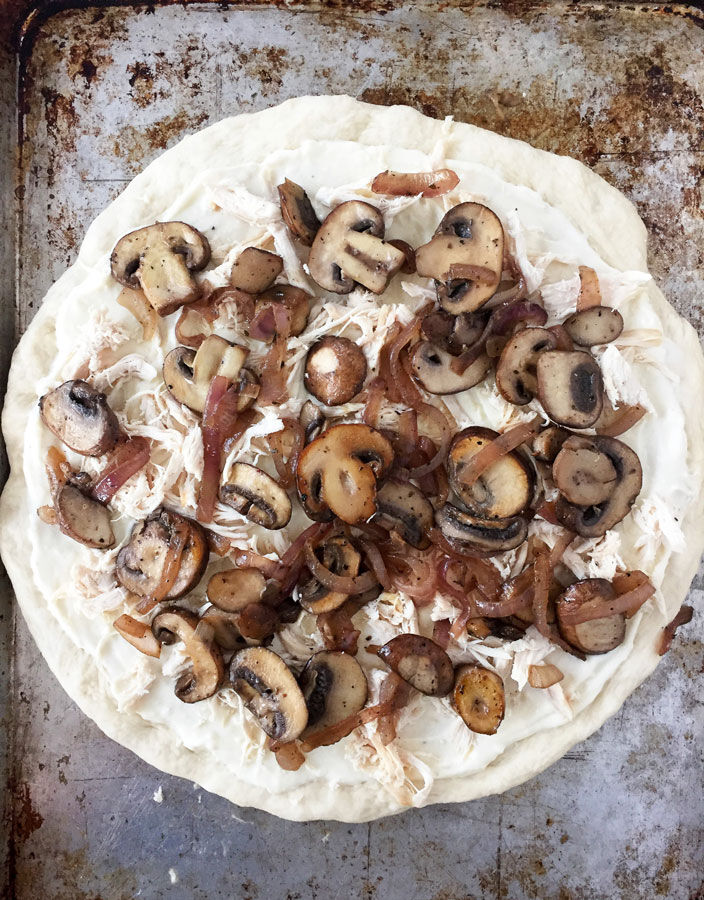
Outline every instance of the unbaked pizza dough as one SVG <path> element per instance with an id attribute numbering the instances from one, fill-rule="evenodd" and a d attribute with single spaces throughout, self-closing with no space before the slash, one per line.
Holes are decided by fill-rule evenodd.
<path id="1" fill-rule="evenodd" d="M 629 200 L 582 164 L 466 124 L 430 119 L 407 107 L 382 108 L 340 96 L 298 98 L 258 113 L 232 117 L 186 138 L 147 167 L 90 226 L 75 263 L 52 287 L 14 355 L 2 420 L 12 470 L 0 507 L 0 548 L 23 614 L 44 657 L 68 693 L 105 733 L 162 770 L 191 780 L 239 805 L 256 807 L 289 819 L 363 821 L 431 803 L 463 801 L 503 791 L 542 771 L 601 725 L 656 666 L 658 636 L 684 600 L 704 546 L 704 433 L 700 399 L 704 368 L 699 342 L 691 326 L 674 312 L 647 273 L 646 230 Z M 177 646 L 165 647 L 160 660 L 143 657 L 117 634 L 111 622 L 129 608 L 113 574 L 115 551 L 90 550 L 41 522 L 35 510 L 51 501 L 43 464 L 54 437 L 40 422 L 37 400 L 46 391 L 79 374 L 104 391 L 127 433 L 149 436 L 155 448 L 149 478 L 138 472 L 115 498 L 115 532 L 122 542 L 133 525 L 162 503 L 192 514 L 203 460 L 197 418 L 165 397 L 160 375 L 164 353 L 175 346 L 175 314 L 160 321 L 157 337 L 144 342 L 138 321 L 115 302 L 121 287 L 110 278 L 109 253 L 123 234 L 156 221 L 183 220 L 206 234 L 214 256 L 200 277 L 224 285 L 233 260 L 244 246 L 272 244 L 284 259 L 286 278 L 320 297 L 307 332 L 288 345 L 295 350 L 288 414 L 296 414 L 304 398 L 300 368 L 308 345 L 322 334 L 353 334 L 373 368 L 390 323 L 404 322 L 432 295 L 428 279 L 398 275 L 381 299 L 358 289 L 348 296 L 326 295 L 309 280 L 280 218 L 275 186 L 287 177 L 305 187 L 321 217 L 344 199 L 368 199 L 384 212 L 387 238 L 401 237 L 416 246 L 428 240 L 446 209 L 466 199 L 484 203 L 496 212 L 530 289 L 539 289 L 553 322 L 572 311 L 579 287 L 577 265 L 591 266 L 599 277 L 605 302 L 621 310 L 625 333 L 599 356 L 609 399 L 645 405 L 650 413 L 624 437 L 643 462 L 644 484 L 632 513 L 604 538 L 578 542 L 567 562 L 578 577 L 612 577 L 617 567 L 641 568 L 650 576 L 658 592 L 629 622 L 626 639 L 615 651 L 579 662 L 531 630 L 515 642 L 465 640 L 451 653 L 454 662 L 478 660 L 499 670 L 506 684 L 507 715 L 496 736 L 473 735 L 444 700 L 419 695 L 402 714 L 397 739 L 384 748 L 371 723 L 334 746 L 314 750 L 298 772 L 283 771 L 265 745 L 265 738 L 231 689 L 198 704 L 181 704 L 172 685 L 185 659 Z M 385 593 L 354 619 L 365 638 L 381 644 L 396 633 L 428 628 L 452 612 L 440 596 L 420 621 L 411 601 Z M 367 187 L 382 170 L 423 171 L 445 166 L 462 179 L 452 194 L 432 199 L 374 197 Z M 501 430 L 535 413 L 505 403 L 490 381 L 446 401 L 461 428 L 473 423 Z M 295 535 L 295 523 L 282 532 L 262 532 L 225 507 L 217 511 L 217 531 L 262 552 L 284 551 Z M 304 622 L 285 628 L 273 646 L 288 662 L 300 665 L 321 644 L 314 625 Z M 545 660 L 558 664 L 566 678 L 546 691 L 527 685 L 527 666 Z M 378 659 L 359 653 L 374 698 L 381 672 Z M 272 406 L 258 429 L 261 435 L 280 429 L 280 411 Z M 521 564 L 518 549 L 499 559 L 505 578 Z M 558 529 L 536 519 L 531 526 L 550 546 Z M 238 458 L 257 463 L 262 452 L 249 442 L 237 449 Z M 239 341 L 235 320 L 224 317 L 217 332 Z M 68 453 L 69 461 L 95 475 L 97 462 Z M 203 586 L 188 601 L 196 611 L 203 602 Z M 352 417 L 361 407 L 353 402 L 339 412 Z"/>

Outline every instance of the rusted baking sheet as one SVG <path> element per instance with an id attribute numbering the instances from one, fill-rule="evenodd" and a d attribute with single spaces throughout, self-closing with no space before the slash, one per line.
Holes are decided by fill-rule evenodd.
<path id="1" fill-rule="evenodd" d="M 408 103 L 435 117 L 450 114 L 553 151 L 580 157 L 634 200 L 651 232 L 652 272 L 680 312 L 704 330 L 701 307 L 704 285 L 702 185 L 704 116 L 704 16 L 692 5 L 579 2 L 403 3 L 367 2 L 43 6 L 23 21 L 17 105 L 14 95 L 15 59 L 9 52 L 8 6 L 4 7 L 0 143 L 3 242 L 0 246 L 2 351 L 7 359 L 13 329 L 26 327 L 49 284 L 72 262 L 88 223 L 140 169 L 181 136 L 230 114 L 249 111 L 304 93 L 348 93 L 376 103 Z M 658 671 L 605 727 L 546 773 L 505 795 L 469 804 L 423 810 L 369 825 L 287 824 L 228 803 L 154 770 L 108 740 L 68 701 L 39 656 L 20 617 L 10 625 L 10 593 L 5 589 L 0 629 L 5 673 L 13 671 L 1 732 L 10 735 L 7 894 L 25 900 L 75 898 L 384 898 L 388 900 L 585 900 L 595 898 L 701 900 L 704 889 L 704 765 L 701 755 L 704 652 L 693 624 L 685 628 Z M 704 583 L 700 576 L 693 591 L 696 606 Z"/>

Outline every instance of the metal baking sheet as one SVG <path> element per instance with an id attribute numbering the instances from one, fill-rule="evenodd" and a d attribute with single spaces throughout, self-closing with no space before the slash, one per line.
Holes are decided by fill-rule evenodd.
<path id="1" fill-rule="evenodd" d="M 704 18 L 693 6 L 586 2 L 434 2 L 212 3 L 41 7 L 30 15 L 19 54 L 10 41 L 8 0 L 0 6 L 1 192 L 0 368 L 4 371 L 14 335 L 26 327 L 51 282 L 72 262 L 87 225 L 140 169 L 184 134 L 231 114 L 253 110 L 305 93 L 347 93 L 375 103 L 406 103 L 434 116 L 451 115 L 586 161 L 635 201 L 651 233 L 651 271 L 679 311 L 704 330 L 704 213 L 702 209 L 704 108 Z M 9 741 L 0 777 L 8 776 L 4 895 L 19 898 L 285 898 L 383 898 L 387 900 L 560 900 L 704 897 L 704 707 L 701 623 L 683 629 L 666 661 L 603 729 L 542 775 L 502 796 L 462 805 L 429 808 L 367 825 L 293 824 L 229 804 L 189 783 L 163 775 L 108 739 L 68 700 L 35 648 L 4 581 L 0 614 L 1 731 Z M 701 607 L 701 572 L 692 595 Z"/>

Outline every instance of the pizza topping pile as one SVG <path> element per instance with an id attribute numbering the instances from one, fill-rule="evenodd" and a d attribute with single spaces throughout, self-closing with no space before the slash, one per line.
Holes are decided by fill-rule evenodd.
<path id="1" fill-rule="evenodd" d="M 553 644 L 578 657 L 609 651 L 624 641 L 627 621 L 655 591 L 642 571 L 578 581 L 562 559 L 575 537 L 601 537 L 628 514 L 641 488 L 642 470 L 636 453 L 617 438 L 646 414 L 643 406 L 613 408 L 604 395 L 602 373 L 591 351 L 619 337 L 625 325 L 619 312 L 603 305 L 594 270 L 581 267 L 578 312 L 551 328 L 538 292 L 528 295 L 524 277 L 508 251 L 501 222 L 493 211 L 477 202 L 462 202 L 447 211 L 430 241 L 414 250 L 402 240 L 386 241 L 383 214 L 370 203 L 354 200 L 338 204 L 321 224 L 304 189 L 288 180 L 278 187 L 282 214 L 292 238 L 308 249 L 309 276 L 324 290 L 344 295 L 359 287 L 381 295 L 396 273 L 413 271 L 434 281 L 437 296 L 404 325 L 393 322 L 372 372 L 361 346 L 344 335 L 325 335 L 308 346 L 302 375 L 309 399 L 267 439 L 271 471 L 236 458 L 223 465 L 240 437 L 260 420 L 262 408 L 287 404 L 291 339 L 304 335 L 315 298 L 303 289 L 282 282 L 283 258 L 260 247 L 248 247 L 235 259 L 227 288 L 198 286 L 193 274 L 210 261 L 208 241 L 184 222 L 159 223 L 128 234 L 117 243 L 111 258 L 112 275 L 126 287 L 119 300 L 150 330 L 152 314 L 178 313 L 177 345 L 163 359 L 163 383 L 173 399 L 201 417 L 203 468 L 197 509 L 192 517 L 162 507 L 137 524 L 116 559 L 116 578 L 132 597 L 134 615 L 145 617 L 159 607 L 150 623 L 125 613 L 114 626 L 140 652 L 159 657 L 162 645 L 180 641 L 190 662 L 174 690 L 188 704 L 212 696 L 227 680 L 269 738 L 282 766 L 296 769 L 306 752 L 339 739 L 366 722 L 377 720 L 385 744 L 393 740 L 399 711 L 414 693 L 447 698 L 471 731 L 495 734 L 505 714 L 504 686 L 498 674 L 478 664 L 454 666 L 446 650 L 463 637 L 516 639 L 532 625 Z M 124 435 L 104 395 L 78 379 L 61 385 L 40 399 L 41 419 L 66 446 L 85 456 L 111 455 L 97 480 L 72 471 L 56 447 L 50 451 L 49 468 L 53 505 L 40 515 L 91 548 L 115 544 L 107 505 L 124 483 L 150 460 L 149 440 Z M 377 705 L 367 708 L 367 680 L 359 662 L 354 614 L 385 591 L 401 593 L 421 609 L 439 595 L 452 604 L 456 616 L 435 622 L 432 637 L 405 633 L 359 652 L 372 653 L 389 668 Z M 501 397 L 518 408 L 531 405 L 537 415 L 501 432 L 476 425 L 460 430 L 441 397 L 468 390 L 492 376 Z M 218 500 L 260 528 L 276 532 L 302 511 L 312 522 L 277 559 L 237 547 L 208 529 Z M 282 627 L 297 622 L 302 611 L 315 617 L 325 650 L 315 653 L 297 675 L 267 646 Z M 457 187 L 455 172 L 382 173 L 372 182 L 372 192 L 433 197 Z M 211 551 L 235 564 L 208 579 L 207 606 L 198 614 L 173 602 L 190 594 L 205 575 Z M 259 356 L 215 333 L 221 306 L 234 304 L 242 333 L 265 348 Z M 489 559 L 525 546 L 524 570 L 506 581 Z M 564 677 L 555 665 L 531 666 L 528 681 L 534 688 L 549 689 Z M 535 515 L 563 528 L 551 549 L 528 530 Z M 362 421 L 348 421 L 334 409 L 357 400 Z"/>

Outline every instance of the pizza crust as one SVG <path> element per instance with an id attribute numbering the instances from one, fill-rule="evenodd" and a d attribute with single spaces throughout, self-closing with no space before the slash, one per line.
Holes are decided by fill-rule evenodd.
<path id="1" fill-rule="evenodd" d="M 404 809 L 373 780 L 353 785 L 337 784 L 322 778 L 304 787 L 277 793 L 267 792 L 214 767 L 206 754 L 175 745 L 174 735 L 166 726 L 147 722 L 134 712 L 118 712 L 114 699 L 98 684 L 93 659 L 73 643 L 64 631 L 52 626 L 52 615 L 27 563 L 24 540 L 34 509 L 29 509 L 23 476 L 23 437 L 37 397 L 27 378 L 27 372 L 47 372 L 56 352 L 55 322 L 60 305 L 100 256 L 108 254 L 121 235 L 147 222 L 168 217 L 161 185 L 198 178 L 198 160 L 225 147 L 232 158 L 256 162 L 271 152 L 300 144 L 303 128 L 307 140 L 347 140 L 364 144 L 405 146 L 431 153 L 438 142 L 445 141 L 445 157 L 486 164 L 507 182 L 528 186 L 579 228 L 604 260 L 617 269 L 646 269 L 646 231 L 632 205 L 617 191 L 576 160 L 556 156 L 469 125 L 434 121 L 406 107 L 381 108 L 343 97 L 299 98 L 262 112 L 226 120 L 183 140 L 140 174 L 89 229 L 75 265 L 53 286 L 13 358 L 2 421 L 12 472 L 0 504 L 0 549 L 30 631 L 54 673 L 71 697 L 104 732 L 158 768 L 193 781 L 241 806 L 251 805 L 293 821 L 327 818 L 359 823 Z M 704 358 L 694 329 L 677 315 L 653 283 L 648 284 L 648 299 L 661 322 L 662 332 L 681 347 L 688 364 L 681 376 L 681 403 L 689 408 L 686 423 L 687 457 L 695 496 L 681 525 L 687 540 L 686 551 L 670 556 L 663 584 L 667 617 L 649 606 L 640 617 L 631 652 L 614 678 L 585 710 L 567 723 L 517 742 L 476 776 L 435 779 L 427 803 L 468 800 L 506 790 L 540 772 L 597 729 L 653 670 L 659 660 L 655 648 L 664 622 L 672 618 L 686 596 L 704 545 L 700 524 L 704 510 L 704 422 L 697 399 L 704 381 Z"/>

